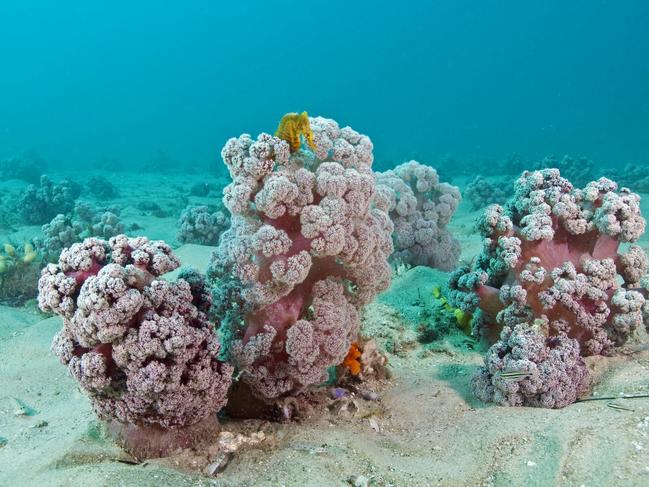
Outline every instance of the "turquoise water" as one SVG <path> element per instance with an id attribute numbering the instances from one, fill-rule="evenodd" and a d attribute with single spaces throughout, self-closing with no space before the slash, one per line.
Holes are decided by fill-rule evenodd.
<path id="1" fill-rule="evenodd" d="M 649 334 L 649 238 L 644 233 L 649 204 L 649 1 L 533 1 L 216 1 L 62 2 L 24 0 L 0 3 L 0 485 L 165 485 L 374 486 L 645 485 L 649 462 Z"/>
<path id="2" fill-rule="evenodd" d="M 125 166 L 162 153 L 172 161 L 213 162 L 227 137 L 273 129 L 284 112 L 301 110 L 335 119 L 373 137 L 378 165 L 385 167 L 413 157 L 426 161 L 447 154 L 457 157 L 499 157 L 515 152 L 533 158 L 551 154 L 582 154 L 599 163 L 648 162 L 646 138 L 649 131 L 649 38 L 649 4 L 641 0 L 616 2 L 595 0 L 529 2 L 507 1 L 285 1 L 218 2 L 198 0 L 179 5 L 174 2 L 59 2 L 30 0 L 0 4 L 0 51 L 2 55 L 0 94 L 0 158 L 31 150 L 59 165 L 86 166 L 109 158 Z"/>

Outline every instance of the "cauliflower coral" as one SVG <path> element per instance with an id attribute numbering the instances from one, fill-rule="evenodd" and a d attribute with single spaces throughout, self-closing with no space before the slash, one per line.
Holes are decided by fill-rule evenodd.
<path id="1" fill-rule="evenodd" d="M 39 283 L 39 307 L 45 312 L 52 312 L 62 317 L 64 327 L 53 339 L 52 349 L 89 397 L 98 416 L 106 421 L 129 450 L 138 456 L 159 456 L 195 442 L 203 432 L 214 432 L 218 425 L 214 414 L 224 405 L 232 371 L 231 366 L 218 360 L 219 344 L 207 317 L 210 301 L 204 283 L 195 275 L 172 282 L 161 280 L 159 276 L 178 267 L 179 262 L 164 242 L 118 235 L 106 241 L 90 237 L 62 251 L 58 264 L 49 264 L 43 271 Z M 194 434 L 187 431 L 196 424 Z"/>
<path id="2" fill-rule="evenodd" d="M 221 153 L 233 180 L 225 189 L 223 200 L 232 215 L 231 228 L 223 234 L 219 248 L 214 254 L 208 274 L 212 280 L 216 313 L 225 315 L 220 329 L 227 355 L 239 370 L 241 379 L 255 396 L 267 402 L 298 393 L 308 386 L 326 381 L 328 368 L 342 363 L 360 328 L 359 308 L 390 284 L 390 267 L 387 260 L 393 249 L 391 237 L 393 226 L 387 214 L 373 205 L 376 192 L 375 178 L 371 169 L 373 147 L 369 138 L 348 127 L 340 128 L 335 121 L 318 117 L 309 119 L 313 142 L 294 152 L 283 139 L 263 133 L 255 139 L 246 134 L 229 140 Z"/>
<path id="3" fill-rule="evenodd" d="M 554 168 L 524 173 L 517 181 L 514 196 L 505 207 L 495 205 L 488 207 L 477 224 L 485 240 L 483 251 L 470 266 L 462 266 L 450 277 L 451 301 L 473 316 L 474 331 L 493 340 L 500 337 L 487 354 L 484 365 L 474 378 L 473 389 L 479 398 L 501 404 L 561 407 L 574 402 L 586 386 L 586 368 L 581 356 L 607 353 L 614 347 L 623 344 L 634 330 L 643 323 L 644 292 L 637 288 L 647 270 L 648 262 L 644 250 L 631 244 L 625 253 L 619 253 L 620 243 L 634 243 L 645 231 L 645 222 L 640 213 L 639 196 L 605 178 L 590 183 L 583 189 L 577 189 Z"/>
<path id="4" fill-rule="evenodd" d="M 392 259 L 411 265 L 423 265 L 447 271 L 452 269 L 456 266 L 461 249 L 459 243 L 446 228 L 457 208 L 461 199 L 458 188 L 446 183 L 440 183 L 436 169 L 413 160 L 398 166 L 393 170 L 377 174 L 378 187 L 377 191 L 376 206 L 389 214 L 394 224 L 393 238 L 395 249 Z"/>
<path id="5" fill-rule="evenodd" d="M 179 229 L 177 236 L 178 241 L 185 243 L 190 243 L 204 245 L 216 245 L 222 232 L 229 226 L 229 218 L 225 212 L 219 210 L 213 211 L 207 206 L 204 205 L 200 206 L 188 206 L 182 212 L 178 223 Z"/>

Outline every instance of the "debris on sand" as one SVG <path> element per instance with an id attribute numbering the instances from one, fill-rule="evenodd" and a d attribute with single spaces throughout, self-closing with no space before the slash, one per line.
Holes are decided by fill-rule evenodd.
<path id="1" fill-rule="evenodd" d="M 210 448 L 210 456 L 212 459 L 209 464 L 205 467 L 204 472 L 209 475 L 215 475 L 223 472 L 237 451 L 244 447 L 249 447 L 258 445 L 266 439 L 266 435 L 263 431 L 255 432 L 248 436 L 241 434 L 235 434 L 231 432 L 225 431 L 219 434 L 217 444 Z"/>

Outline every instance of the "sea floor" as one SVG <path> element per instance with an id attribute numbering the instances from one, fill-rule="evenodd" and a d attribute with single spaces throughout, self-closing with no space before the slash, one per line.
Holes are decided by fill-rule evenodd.
<path id="1" fill-rule="evenodd" d="M 48 349 L 53 335 L 61 326 L 59 319 L 40 315 L 32 301 L 21 308 L 0 307 L 0 486 L 263 486 L 343 486 L 347 485 L 406 486 L 468 486 L 551 485 L 568 486 L 649 485 L 649 399 L 623 399 L 581 402 L 560 410 L 500 407 L 482 403 L 472 396 L 469 385 L 473 371 L 481 362 L 484 349 L 459 332 L 424 346 L 415 339 L 419 304 L 447 275 L 427 268 L 413 268 L 396 276 L 390 289 L 366 309 L 363 317 L 365 334 L 372 336 L 386 349 L 392 378 L 367 384 L 378 396 L 377 402 L 353 397 L 354 407 L 348 411 L 317 407 L 305 418 L 295 423 L 274 423 L 258 420 L 239 421 L 224 419 L 223 430 L 237 432 L 264 431 L 266 439 L 256 447 L 237 452 L 223 472 L 211 477 L 200 472 L 209 459 L 200 454 L 136 463 L 106 438 L 86 399 L 68 373 Z M 174 193 L 174 186 L 183 188 L 193 183 L 193 176 L 135 175 L 129 179 L 114 175 L 125 196 L 110 202 L 122 206 L 122 219 L 136 221 L 142 228 L 137 233 L 174 242 L 177 215 L 188 202 Z M 591 393 L 599 397 L 649 393 L 649 351 L 636 351 L 635 344 L 648 341 L 645 334 L 612 357 L 587 359 L 592 376 L 597 382 Z M 471 229 L 476 215 L 463 203 L 452 224 L 453 230 L 463 245 L 463 258 L 469 259 L 480 250 L 480 240 Z M 184 264 L 205 268 L 212 248 L 185 244 L 176 250 Z M 133 195 L 142 191 L 168 211 L 169 216 L 157 217 L 137 212 Z M 12 233 L 13 237 L 39 231 L 37 227 L 23 227 Z M 640 242 L 647 249 L 649 241 Z"/>

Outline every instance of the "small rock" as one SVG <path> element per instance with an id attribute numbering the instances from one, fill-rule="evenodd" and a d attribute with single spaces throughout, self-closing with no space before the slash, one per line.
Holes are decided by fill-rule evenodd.
<path id="1" fill-rule="evenodd" d="M 346 389 L 338 387 L 334 388 L 330 388 L 329 390 L 329 394 L 332 399 L 339 399 L 343 397 L 347 396 L 348 392 Z"/>
<path id="2" fill-rule="evenodd" d="M 378 401 L 379 397 L 378 394 L 370 390 L 361 390 L 360 389 L 359 394 L 364 400 L 371 401 Z"/>
<path id="3" fill-rule="evenodd" d="M 348 479 L 349 484 L 355 487 L 369 487 L 370 483 L 369 485 L 370 480 L 369 478 L 363 475 L 358 475 L 360 476 L 353 476 Z"/>
<path id="4" fill-rule="evenodd" d="M 0 448 L 1 448 L 7 445 L 8 441 L 6 438 L 2 437 L 0 437 Z"/>
<path id="5" fill-rule="evenodd" d="M 224 452 L 219 452 L 209 465 L 204 469 L 204 473 L 208 475 L 215 475 L 224 471 L 230 461 L 234 457 L 233 453 L 222 451 Z"/>
<path id="6" fill-rule="evenodd" d="M 537 464 L 536 463 L 532 461 L 528 461 L 527 464 L 528 467 L 535 467 Z"/>
<path id="7" fill-rule="evenodd" d="M 331 413 L 337 415 L 342 413 L 346 413 L 352 416 L 358 412 L 359 408 L 356 401 L 347 397 L 344 397 L 331 403 L 328 407 Z"/>
<path id="8" fill-rule="evenodd" d="M 32 408 L 23 401 L 17 398 L 13 398 L 18 407 L 14 412 L 14 416 L 32 416 L 38 413 L 37 409 Z"/>
<path id="9" fill-rule="evenodd" d="M 249 436 L 245 436 L 241 434 L 235 434 L 231 432 L 226 431 L 219 433 L 217 446 L 214 457 L 204 470 L 204 474 L 215 475 L 224 471 L 236 452 L 241 448 L 247 446 L 254 446 L 264 441 L 266 437 L 263 431 L 253 433 Z"/>
<path id="10" fill-rule="evenodd" d="M 232 432 L 220 432 L 218 438 L 218 443 L 220 450 L 232 453 L 237 452 L 243 445 L 256 445 L 265 440 L 265 433 L 262 431 L 253 433 L 248 437 L 241 434 L 234 435 Z"/>

